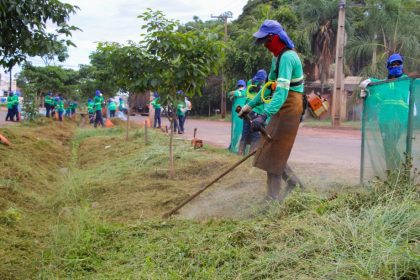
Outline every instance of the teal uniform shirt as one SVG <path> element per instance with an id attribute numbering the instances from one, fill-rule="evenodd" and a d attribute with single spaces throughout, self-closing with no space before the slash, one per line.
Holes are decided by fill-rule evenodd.
<path id="1" fill-rule="evenodd" d="M 95 96 L 94 101 L 94 106 L 96 111 L 101 110 L 102 110 L 102 105 L 104 101 L 103 97 L 101 96 Z"/>
<path id="2" fill-rule="evenodd" d="M 180 102 L 179 104 L 178 102 L 176 113 L 177 116 L 185 116 L 186 107 L 184 102 Z"/>
<path id="3" fill-rule="evenodd" d="M 93 114 L 94 112 L 94 102 L 92 101 L 88 101 L 87 104 L 87 109 L 89 114 Z"/>
<path id="4" fill-rule="evenodd" d="M 51 96 L 47 95 L 46 97 L 45 95 L 45 99 L 44 103 L 50 105 L 52 105 L 52 100 Z"/>
<path id="5" fill-rule="evenodd" d="M 154 109 L 161 109 L 161 104 L 159 102 L 159 98 L 155 98 L 151 103 L 151 105 L 152 105 Z"/>
<path id="6" fill-rule="evenodd" d="M 230 151 L 234 153 L 238 153 L 241 137 L 242 137 L 243 121 L 238 115 L 236 111 L 236 107 L 239 106 L 243 107 L 245 105 L 246 99 L 246 89 L 238 89 L 233 92 L 229 93 L 229 96 L 232 101 L 232 108 L 231 113 L 232 117 L 231 134 L 231 142 L 229 148 Z"/>
<path id="7" fill-rule="evenodd" d="M 19 104 L 19 97 L 16 95 L 14 95 L 13 98 L 13 104 L 14 106 L 18 106 Z"/>
<path id="8" fill-rule="evenodd" d="M 57 105 L 57 111 L 60 112 L 64 112 L 64 104 L 62 100 L 60 100 L 59 102 L 58 100 L 56 107 Z"/>
<path id="9" fill-rule="evenodd" d="M 12 109 L 14 104 L 14 100 L 13 96 L 8 96 L 7 99 L 7 107 L 8 109 Z"/>
<path id="10" fill-rule="evenodd" d="M 109 102 L 109 106 L 108 104 L 109 110 L 114 111 L 116 110 L 117 106 L 115 102 L 114 101 L 110 101 L 112 102 Z"/>
<path id="11" fill-rule="evenodd" d="M 290 84 L 302 81 L 303 79 L 303 70 L 301 61 L 296 52 L 288 49 L 281 57 L 277 78 L 275 75 L 276 66 L 278 58 L 273 56 L 271 68 L 269 75 L 269 81 L 277 81 L 277 85 L 272 95 L 271 103 L 266 103 L 265 105 L 261 98 L 261 93 L 260 91 L 248 105 L 253 108 L 263 103 L 264 105 L 264 113 L 269 117 L 277 113 L 285 102 L 288 96 L 289 90 L 304 94 L 304 87 L 303 83 L 299 85 L 291 87 Z M 266 90 L 264 97 L 267 99 L 271 93 L 271 90 Z"/>
<path id="12" fill-rule="evenodd" d="M 121 100 L 119 103 L 119 108 L 118 106 L 119 111 L 121 111 L 125 109 L 125 105 L 124 100 Z"/>

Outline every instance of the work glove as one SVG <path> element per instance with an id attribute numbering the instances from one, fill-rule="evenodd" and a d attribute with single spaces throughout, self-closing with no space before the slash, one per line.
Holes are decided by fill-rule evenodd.
<path id="1" fill-rule="evenodd" d="M 367 79 L 363 81 L 362 81 L 359 85 L 360 88 L 365 90 L 370 83 L 371 83 L 371 79 Z"/>
<path id="2" fill-rule="evenodd" d="M 243 118 L 247 115 L 252 111 L 252 108 L 248 105 L 244 105 L 246 106 L 243 106 L 238 114 L 239 117 L 242 118 Z"/>
<path id="3" fill-rule="evenodd" d="M 265 127 L 265 123 L 267 118 L 267 115 L 265 114 L 258 114 L 256 118 L 252 119 L 251 124 L 252 129 L 255 131 L 259 131 L 263 128 Z"/>

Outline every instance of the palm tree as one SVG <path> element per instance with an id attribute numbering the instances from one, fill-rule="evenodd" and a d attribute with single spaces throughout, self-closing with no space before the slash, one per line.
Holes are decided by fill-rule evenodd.
<path id="1" fill-rule="evenodd" d="M 397 52 L 402 54 L 405 58 L 405 66 L 413 70 L 418 70 L 418 58 L 420 55 L 420 32 L 418 29 L 420 22 L 420 16 L 418 12 L 420 5 L 415 1 L 391 0 L 393 1 L 377 0 L 365 1 L 363 24 L 359 31 L 357 36 L 350 38 L 347 48 L 347 55 L 348 61 L 353 61 L 361 64 L 360 67 L 353 67 L 359 70 L 363 75 L 382 76 L 386 75 L 386 69 L 384 66 L 389 55 Z"/>
<path id="2" fill-rule="evenodd" d="M 336 35 L 338 14 L 338 5 L 337 1 L 327 0 L 307 0 L 298 2 L 296 9 L 300 14 L 302 24 L 301 28 L 307 36 L 311 49 L 311 55 L 307 57 L 308 62 L 314 65 L 313 74 L 315 79 L 320 79 L 321 83 L 321 92 L 323 91 L 324 83 L 329 78 L 329 70 L 335 56 Z"/>

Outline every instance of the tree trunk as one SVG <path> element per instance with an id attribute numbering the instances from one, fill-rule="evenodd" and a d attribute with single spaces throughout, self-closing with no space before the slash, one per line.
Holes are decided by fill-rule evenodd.
<path id="1" fill-rule="evenodd" d="M 130 92 L 127 100 L 127 115 L 126 130 L 126 141 L 128 141 L 129 129 L 129 125 L 130 109 L 129 101 L 130 99 Z"/>
<path id="2" fill-rule="evenodd" d="M 371 64 L 372 68 L 371 69 L 374 74 L 376 71 L 377 55 L 377 47 L 375 46 L 373 47 L 372 62 L 372 66 Z M 376 32 L 374 35 L 374 40 L 376 43 L 377 36 Z"/>
<path id="3" fill-rule="evenodd" d="M 169 167 L 170 175 L 170 179 L 173 179 L 174 177 L 174 161 L 173 144 L 174 126 L 174 121 L 175 113 L 172 107 L 171 119 L 170 124 L 171 130 L 170 134 L 169 147 L 170 165 Z"/>

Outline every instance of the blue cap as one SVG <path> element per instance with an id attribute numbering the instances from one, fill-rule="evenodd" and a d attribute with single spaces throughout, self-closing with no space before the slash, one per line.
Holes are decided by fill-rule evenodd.
<path id="1" fill-rule="evenodd" d="M 93 100 L 90 98 L 88 98 L 88 102 L 91 102 Z"/>
<path id="2" fill-rule="evenodd" d="M 271 34 L 275 34 L 279 35 L 280 39 L 284 42 L 289 49 L 293 49 L 295 47 L 293 42 L 289 37 L 282 27 L 280 23 L 274 20 L 265 20 L 257 32 L 254 33 L 253 36 L 258 39 L 264 38 L 265 37 Z"/>
<path id="3" fill-rule="evenodd" d="M 176 93 L 180 95 L 184 95 L 184 92 L 182 90 L 178 90 Z"/>
<path id="4" fill-rule="evenodd" d="M 392 54 L 388 59 L 387 63 L 387 67 L 389 67 L 391 63 L 395 62 L 396 61 L 401 61 L 399 62 L 403 63 L 403 57 L 398 53 L 394 53 L 396 54 Z"/>
<path id="5" fill-rule="evenodd" d="M 52 94 L 53 93 L 49 92 L 48 91 L 47 96 L 51 96 Z"/>
<path id="6" fill-rule="evenodd" d="M 265 82 L 266 78 L 267 78 L 267 74 L 265 70 L 263 69 L 259 69 L 261 70 L 258 70 L 256 74 L 253 78 L 254 81 L 261 82 Z"/>
<path id="7" fill-rule="evenodd" d="M 246 87 L 246 82 L 243 80 L 238 80 L 237 85 L 238 87 L 242 86 L 240 87 Z"/>
<path id="8" fill-rule="evenodd" d="M 119 100 L 123 100 L 122 97 L 119 97 Z"/>
<path id="9" fill-rule="evenodd" d="M 154 98 L 158 98 L 159 96 L 160 95 L 156 92 L 154 92 L 153 95 Z"/>
<path id="10" fill-rule="evenodd" d="M 96 96 L 100 96 L 101 93 L 100 90 L 96 90 L 95 93 Z"/>

